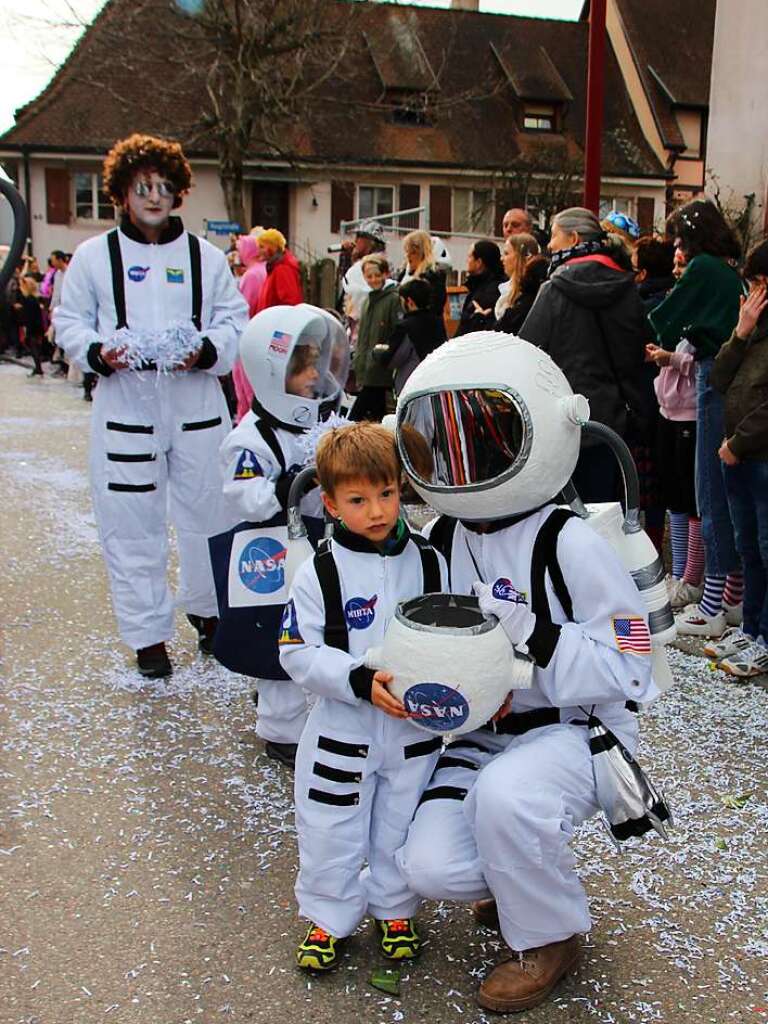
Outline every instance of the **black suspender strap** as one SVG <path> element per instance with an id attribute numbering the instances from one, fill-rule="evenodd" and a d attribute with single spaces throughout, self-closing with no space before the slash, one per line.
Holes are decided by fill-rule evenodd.
<path id="1" fill-rule="evenodd" d="M 192 321 L 196 329 L 200 332 L 202 322 L 201 318 L 202 310 L 202 272 L 200 239 L 190 231 L 188 235 L 191 271 L 192 303 Z"/>
<path id="2" fill-rule="evenodd" d="M 286 464 L 284 455 L 273 427 L 269 424 L 262 420 L 257 420 L 255 425 L 261 436 L 274 455 L 280 467 L 282 473 L 286 473 Z"/>
<path id="3" fill-rule="evenodd" d="M 446 561 L 448 569 L 448 590 L 451 591 L 451 556 L 454 536 L 458 520 L 442 514 L 435 523 L 430 532 L 429 543 L 443 555 Z"/>
<path id="4" fill-rule="evenodd" d="M 121 329 L 127 327 L 127 320 L 123 263 L 120 247 L 118 229 L 116 228 L 107 233 L 107 240 L 111 270 L 112 286 L 116 317 L 116 329 Z"/>
<path id="5" fill-rule="evenodd" d="M 349 637 L 344 615 L 339 574 L 331 549 L 330 540 L 325 538 L 320 544 L 314 558 L 314 565 L 323 598 L 325 615 L 324 640 L 326 645 L 346 652 L 349 652 Z"/>
<path id="6" fill-rule="evenodd" d="M 411 534 L 411 539 L 417 546 L 422 563 L 423 593 L 433 593 L 440 592 L 442 588 L 441 582 L 439 561 L 435 550 L 421 535 Z"/>
<path id="7" fill-rule="evenodd" d="M 560 627 L 553 622 L 546 590 L 546 573 L 548 572 L 556 595 L 569 621 L 573 621 L 573 609 L 572 602 L 557 559 L 557 544 L 558 536 L 569 519 L 574 517 L 575 513 L 568 509 L 556 508 L 539 530 L 533 547 L 531 571 L 531 610 L 536 616 L 536 626 L 527 644 L 539 667 L 545 668 L 550 661 L 559 636 Z"/>

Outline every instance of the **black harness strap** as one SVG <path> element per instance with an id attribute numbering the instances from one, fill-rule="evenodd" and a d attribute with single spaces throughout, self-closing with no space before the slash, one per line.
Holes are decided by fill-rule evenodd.
<path id="1" fill-rule="evenodd" d="M 123 263 L 120 248 L 118 228 L 108 231 L 107 239 L 111 271 L 113 298 L 116 316 L 116 329 L 121 329 L 127 327 L 127 319 Z"/>
<path id="2" fill-rule="evenodd" d="M 436 593 L 442 591 L 439 561 L 435 550 L 421 535 L 411 534 L 411 538 L 418 548 L 422 564 L 423 586 L 424 593 Z"/>
<path id="3" fill-rule="evenodd" d="M 531 581 L 531 609 L 537 617 L 543 617 L 551 624 L 551 613 L 546 593 L 545 576 L 548 571 L 556 595 L 569 621 L 573 621 L 573 604 L 557 559 L 557 541 L 560 533 L 568 520 L 575 517 L 575 513 L 568 509 L 555 508 L 537 534 L 532 554 Z"/>
<path id="4" fill-rule="evenodd" d="M 200 332 L 202 322 L 201 318 L 203 297 L 202 288 L 202 274 L 201 251 L 199 238 L 190 232 L 188 236 L 191 272 L 192 304 L 192 321 L 196 329 Z"/>
<path id="5" fill-rule="evenodd" d="M 429 543 L 444 555 L 448 569 L 448 591 L 451 592 L 451 557 L 453 540 L 458 520 L 442 514 L 437 520 L 430 532 Z"/>
<path id="6" fill-rule="evenodd" d="M 323 598 L 325 615 L 324 634 L 324 641 L 326 645 L 349 653 L 349 636 L 344 616 L 340 580 L 337 567 L 332 553 L 329 539 L 325 539 L 320 544 L 314 558 L 314 564 Z"/>
<path id="7" fill-rule="evenodd" d="M 286 473 L 286 464 L 284 455 L 273 427 L 262 420 L 257 420 L 255 426 L 264 441 L 270 449 L 278 463 L 282 473 Z"/>

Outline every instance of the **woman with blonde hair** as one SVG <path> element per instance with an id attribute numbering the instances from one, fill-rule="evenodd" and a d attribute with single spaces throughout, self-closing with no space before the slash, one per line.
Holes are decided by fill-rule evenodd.
<path id="1" fill-rule="evenodd" d="M 540 247 L 535 237 L 527 233 L 516 233 L 506 238 L 502 255 L 502 264 L 508 280 L 500 285 L 500 293 L 494 309 L 496 320 L 493 330 L 516 335 L 534 301 L 540 285 L 546 277 L 547 262 L 540 254 Z"/>
<path id="2" fill-rule="evenodd" d="M 398 278 L 398 284 L 404 284 L 413 279 L 417 278 L 425 281 L 429 284 L 431 291 L 430 309 L 442 319 L 446 298 L 446 273 L 438 267 L 431 237 L 426 231 L 414 230 L 403 238 L 403 247 L 406 263 Z"/>

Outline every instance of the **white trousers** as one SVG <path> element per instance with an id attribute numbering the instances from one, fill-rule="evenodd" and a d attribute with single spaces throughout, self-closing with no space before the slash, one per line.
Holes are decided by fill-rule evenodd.
<path id="1" fill-rule="evenodd" d="M 134 650 L 167 640 L 173 635 L 174 602 L 167 576 L 169 517 L 176 530 L 180 565 L 177 603 L 189 613 L 207 617 L 218 613 L 206 539 L 234 523 L 224 504 L 217 452 L 232 425 L 218 379 L 200 371 L 167 376 L 149 372 L 121 371 L 101 380 L 95 393 L 91 434 L 90 469 L 93 504 L 109 577 L 115 614 L 122 639 Z"/>
<path id="2" fill-rule="evenodd" d="M 441 757 L 396 862 L 410 888 L 426 898 L 468 901 L 493 896 L 497 902 L 503 937 L 512 950 L 522 950 L 541 946 L 590 930 L 591 922 L 586 895 L 575 869 L 570 843 L 575 827 L 598 811 L 586 727 L 556 724 L 531 731 L 517 738 L 478 731 L 459 738 Z M 634 748 L 633 736 L 621 733 L 622 743 Z"/>
<path id="3" fill-rule="evenodd" d="M 307 697 L 303 688 L 289 680 L 258 679 L 256 688 L 258 692 L 258 714 L 255 732 L 263 740 L 279 743 L 298 744 L 307 720 L 308 710 Z"/>
<path id="4" fill-rule="evenodd" d="M 295 777 L 295 797 L 300 866 L 295 888 L 300 914 L 338 938 L 352 934 L 367 912 L 379 919 L 407 918 L 415 914 L 420 900 L 409 888 L 395 865 L 394 853 L 404 842 L 416 806 L 436 763 L 441 741 L 407 721 L 392 718 L 365 701 L 358 706 L 320 697 L 311 711 L 298 748 Z"/>

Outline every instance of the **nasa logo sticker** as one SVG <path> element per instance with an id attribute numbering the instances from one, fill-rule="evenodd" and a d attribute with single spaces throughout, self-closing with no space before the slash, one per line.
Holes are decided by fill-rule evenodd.
<path id="1" fill-rule="evenodd" d="M 492 596 L 497 599 L 506 601 L 516 604 L 528 604 L 528 596 L 526 592 L 517 589 L 508 578 L 499 578 L 493 583 L 492 590 Z"/>
<path id="2" fill-rule="evenodd" d="M 149 272 L 150 268 L 149 266 L 144 267 L 136 265 L 128 268 L 127 273 L 128 278 L 133 282 L 138 283 L 143 282 Z"/>
<path id="3" fill-rule="evenodd" d="M 259 537 L 248 542 L 240 554 L 238 561 L 238 573 L 243 585 L 253 592 L 259 594 L 271 594 L 284 587 L 284 574 L 286 551 L 284 544 L 272 537 Z"/>
<path id="4" fill-rule="evenodd" d="M 344 609 L 345 620 L 350 629 L 362 630 L 368 628 L 373 622 L 375 618 L 375 606 L 379 597 L 375 594 L 371 598 L 353 597 L 346 602 Z"/>
<path id="5" fill-rule="evenodd" d="M 409 717 L 425 728 L 440 732 L 448 732 L 461 726 L 467 719 L 470 713 L 469 705 L 466 699 L 460 692 L 445 684 L 425 682 L 410 687 L 403 695 L 403 702 Z"/>

